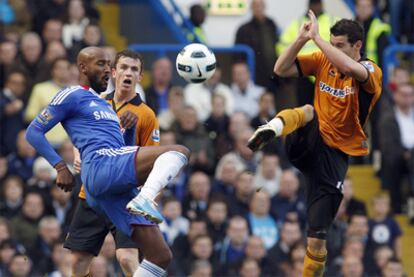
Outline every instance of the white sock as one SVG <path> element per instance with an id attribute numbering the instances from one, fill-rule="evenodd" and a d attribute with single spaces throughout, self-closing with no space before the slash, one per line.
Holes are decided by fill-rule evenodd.
<path id="1" fill-rule="evenodd" d="M 133 277 L 162 277 L 166 275 L 166 271 L 160 267 L 149 261 L 145 259 L 144 259 L 137 269 L 133 275 Z"/>
<path id="2" fill-rule="evenodd" d="M 267 123 L 269 124 L 276 133 L 277 136 L 281 135 L 283 130 L 284 124 L 282 120 L 278 117 L 276 117 Z"/>
<path id="3" fill-rule="evenodd" d="M 188 161 L 186 156 L 180 152 L 174 151 L 169 151 L 164 153 L 157 158 L 154 163 L 153 168 L 148 177 L 138 196 L 139 197 L 144 197 L 153 201 L 157 195 L 168 183 L 170 181 L 177 176 L 182 167 L 186 165 Z"/>

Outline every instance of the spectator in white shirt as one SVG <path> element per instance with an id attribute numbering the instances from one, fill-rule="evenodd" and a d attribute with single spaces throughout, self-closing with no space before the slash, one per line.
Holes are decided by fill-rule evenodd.
<path id="1" fill-rule="evenodd" d="M 261 95 L 265 92 L 264 88 L 256 85 L 254 83 L 251 79 L 250 73 L 247 64 L 243 62 L 238 62 L 233 65 L 232 70 L 232 80 L 233 82 L 231 86 L 234 102 L 235 111 L 240 111 L 244 112 L 248 115 L 250 119 L 254 118 L 258 114 L 259 110 L 259 100 Z"/>
<path id="2" fill-rule="evenodd" d="M 80 0 L 70 0 L 68 3 L 68 9 L 67 22 L 63 25 L 62 34 L 62 39 L 64 46 L 68 49 L 72 47 L 74 42 L 77 42 L 82 40 L 84 32 L 84 28 L 89 24 L 89 20 L 86 16 L 85 8 L 83 2 Z"/>
<path id="3" fill-rule="evenodd" d="M 232 94 L 230 88 L 226 85 L 221 82 L 221 78 L 222 72 L 220 67 L 217 67 L 215 73 L 210 79 L 203 83 L 199 84 L 189 84 L 185 87 L 184 92 L 185 100 L 186 104 L 194 107 L 197 113 L 199 121 L 203 122 L 210 116 L 212 109 L 212 96 L 216 94 L 222 95 L 225 100 L 225 110 L 227 115 L 231 115 L 233 111 L 234 107 L 234 102 Z"/>
<path id="4" fill-rule="evenodd" d="M 257 189 L 261 189 L 269 194 L 270 197 L 274 197 L 279 190 L 280 179 L 282 174 L 282 170 L 280 166 L 279 157 L 275 154 L 265 153 L 262 157 L 259 165 L 256 171 L 254 182 Z"/>

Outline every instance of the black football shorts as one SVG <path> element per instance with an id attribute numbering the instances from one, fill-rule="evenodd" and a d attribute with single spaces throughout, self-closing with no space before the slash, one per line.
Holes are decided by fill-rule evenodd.
<path id="1" fill-rule="evenodd" d="M 340 204 L 342 200 L 342 192 L 343 184 L 348 167 L 348 155 L 338 149 L 333 148 L 329 146 L 324 142 L 319 130 L 319 126 L 316 113 L 314 119 L 306 125 L 287 136 L 286 141 L 286 149 L 289 160 L 296 167 L 304 174 L 306 182 L 305 190 L 307 206 L 308 236 L 324 239 L 323 233 L 326 233 L 335 217 Z"/>
<path id="2" fill-rule="evenodd" d="M 79 198 L 77 206 L 67 235 L 64 243 L 64 247 L 71 250 L 76 251 L 88 252 L 96 256 L 98 255 L 108 232 L 111 232 L 114 237 L 117 249 L 120 248 L 137 248 L 137 246 L 133 240 L 125 234 L 118 230 L 116 228 L 108 218 L 94 211 L 87 203 L 85 199 Z"/>

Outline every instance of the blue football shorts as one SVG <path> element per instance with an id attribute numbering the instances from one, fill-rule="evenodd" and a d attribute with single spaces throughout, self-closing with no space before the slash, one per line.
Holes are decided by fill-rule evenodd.
<path id="1" fill-rule="evenodd" d="M 138 195 L 139 191 L 137 187 L 138 183 L 135 170 L 135 158 L 139 150 L 139 146 L 129 146 L 116 149 L 102 149 L 97 151 L 97 155 L 91 160 L 82 165 L 81 177 L 85 187 L 86 197 L 88 204 L 98 212 L 103 213 L 111 220 L 114 225 L 128 235 L 131 236 L 133 230 L 131 225 L 151 225 L 155 226 L 155 224 L 141 216 L 131 214 L 127 211 L 126 206 L 128 202 Z"/>

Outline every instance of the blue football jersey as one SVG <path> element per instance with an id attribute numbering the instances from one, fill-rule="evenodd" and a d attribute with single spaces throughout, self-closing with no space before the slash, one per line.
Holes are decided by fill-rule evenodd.
<path id="1" fill-rule="evenodd" d="M 86 162 L 92 159 L 97 150 L 104 148 L 119 148 L 125 146 L 124 138 L 120 127 L 119 118 L 110 105 L 95 92 L 91 89 L 85 88 L 81 86 L 73 86 L 60 90 L 46 108 L 33 120 L 28 129 L 27 134 L 27 139 L 36 149 L 39 153 L 43 156 L 53 165 L 62 160 L 44 138 L 44 134 L 54 126 L 60 122 L 68 134 L 76 148 L 80 150 L 82 162 Z"/>

